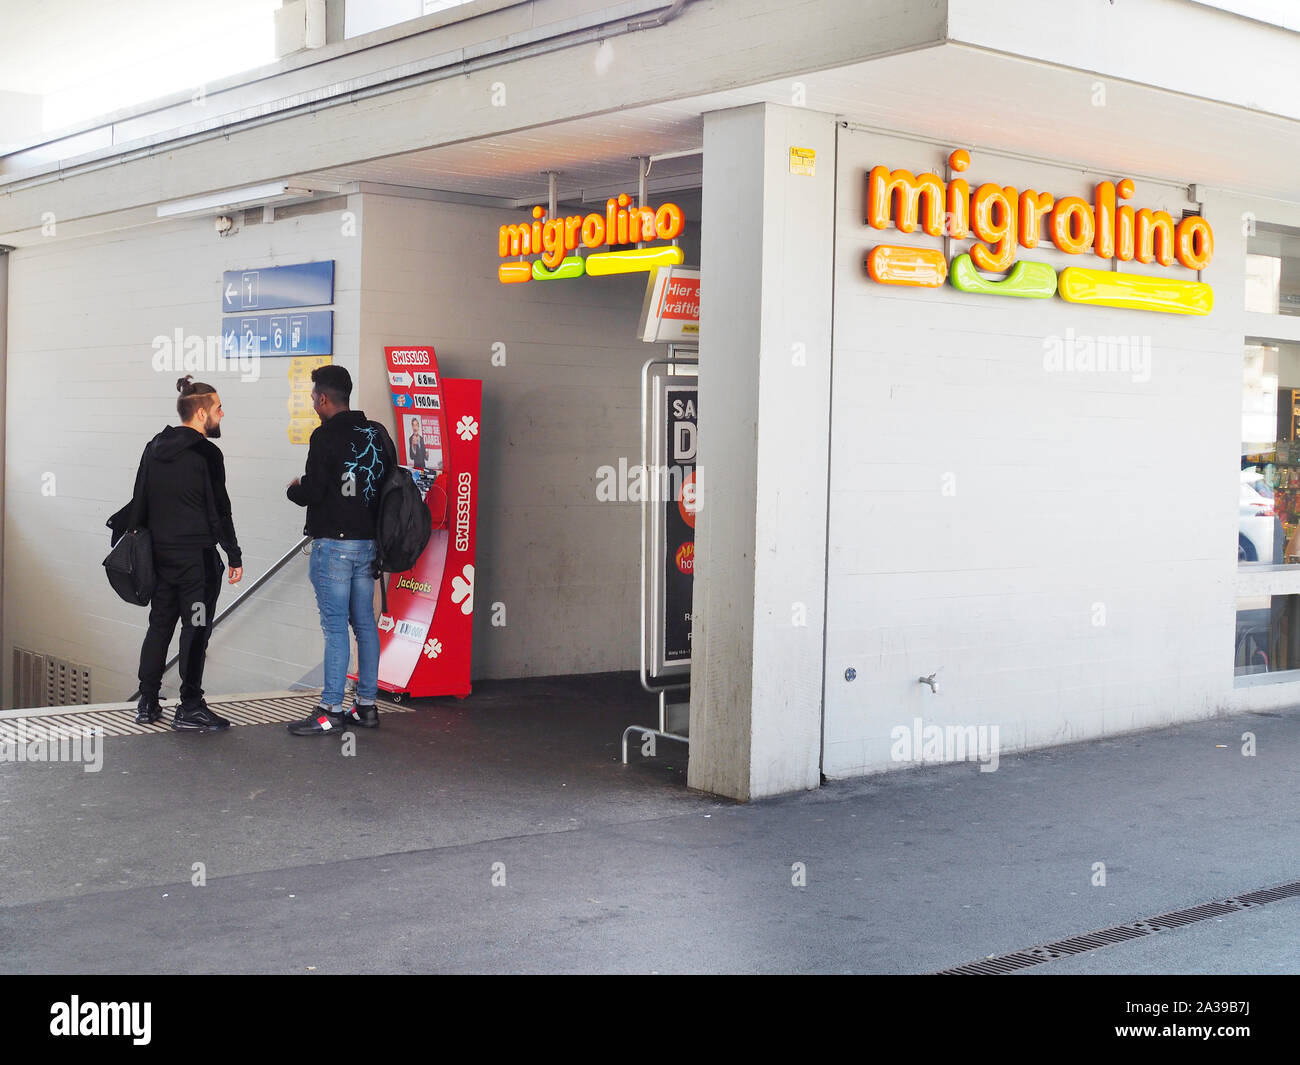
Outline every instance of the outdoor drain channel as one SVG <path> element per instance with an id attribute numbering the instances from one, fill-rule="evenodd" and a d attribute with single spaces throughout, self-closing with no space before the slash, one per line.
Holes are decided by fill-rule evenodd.
<path id="1" fill-rule="evenodd" d="M 939 971 L 933 975 L 965 975 L 1006 974 L 1046 962 L 1199 922 L 1290 898 L 1300 897 L 1300 880 L 1275 887 L 1257 890 L 1222 900 L 1207 903 L 1099 930 Z"/>

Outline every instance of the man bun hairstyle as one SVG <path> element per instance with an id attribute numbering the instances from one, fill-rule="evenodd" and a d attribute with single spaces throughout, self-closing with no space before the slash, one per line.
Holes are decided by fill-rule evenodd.
<path id="1" fill-rule="evenodd" d="M 311 372 L 311 379 L 317 392 L 325 396 L 336 406 L 349 407 L 352 385 L 352 379 L 347 369 L 339 365 L 330 364 L 318 367 Z"/>
<path id="2" fill-rule="evenodd" d="M 177 412 L 183 424 L 193 419 L 201 407 L 206 407 L 210 412 L 215 401 L 216 389 L 210 385 L 202 382 L 194 382 L 191 375 L 187 375 L 177 380 L 177 389 L 179 396 L 177 403 Z"/>

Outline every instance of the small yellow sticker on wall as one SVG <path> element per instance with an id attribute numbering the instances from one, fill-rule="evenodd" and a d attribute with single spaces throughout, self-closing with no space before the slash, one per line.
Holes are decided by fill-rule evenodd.
<path id="1" fill-rule="evenodd" d="M 815 163 L 816 153 L 813 149 L 794 147 L 790 147 L 790 173 L 809 176 L 815 176 Z"/>

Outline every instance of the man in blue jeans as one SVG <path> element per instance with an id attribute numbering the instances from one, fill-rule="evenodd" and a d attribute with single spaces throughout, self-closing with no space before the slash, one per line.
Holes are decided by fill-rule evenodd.
<path id="1" fill-rule="evenodd" d="M 373 609 L 376 511 L 384 475 L 396 466 L 396 450 L 385 428 L 349 407 L 352 381 L 346 368 L 327 364 L 312 371 L 312 405 L 322 423 L 310 437 L 305 473 L 288 486 L 287 497 L 307 510 L 305 533 L 313 538 L 309 573 L 316 595 L 324 638 L 324 684 L 320 705 L 305 719 L 287 726 L 294 735 L 320 735 L 353 726 L 379 727 L 376 705 L 379 652 L 379 641 Z M 356 636 L 358 655 L 357 695 L 353 709 L 344 713 L 343 694 L 349 660 L 348 623 Z"/>

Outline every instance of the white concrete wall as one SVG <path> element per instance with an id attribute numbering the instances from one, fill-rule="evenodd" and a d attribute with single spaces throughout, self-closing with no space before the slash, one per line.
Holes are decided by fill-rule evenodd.
<path id="1" fill-rule="evenodd" d="M 833 777 L 892 768 L 890 730 L 921 716 L 925 724 L 998 725 L 1003 751 L 1075 740 L 1207 715 L 1232 703 L 1233 603 L 1236 585 L 1237 478 L 1242 381 L 1240 307 L 1243 265 L 1235 210 L 1205 207 L 1221 242 L 1203 279 L 1216 287 L 1221 307 L 1208 319 L 1081 306 L 1062 301 L 1018 299 L 876 284 L 865 275 L 863 255 L 877 243 L 941 245 L 936 239 L 864 226 L 865 174 L 876 163 L 919 171 L 940 168 L 951 147 L 845 131 L 840 140 L 827 626 L 824 771 Z M 1149 380 L 1123 373 L 1049 372 L 1044 365 L 1047 337 L 1074 334 L 1148 336 L 1152 353 Z M 976 152 L 966 178 L 1089 198 L 1094 182 L 1126 175 L 1084 173 Z M 1138 180 L 1133 204 L 1180 211 L 1186 191 Z M 1018 258 L 1099 268 L 1096 256 L 1066 256 L 1042 245 Z M 916 680 L 939 669 L 938 695 Z"/>
<path id="2" fill-rule="evenodd" d="M 146 440 L 177 419 L 175 380 L 188 370 L 154 370 L 155 336 L 219 334 L 223 270 L 335 259 L 335 361 L 356 372 L 360 239 L 344 236 L 339 209 L 246 227 L 224 239 L 216 238 L 210 217 L 172 222 L 110 236 L 78 240 L 52 239 L 11 253 L 5 483 L 6 511 L 3 655 L 9 664 L 13 644 L 90 666 L 95 701 L 123 700 L 133 689 L 148 611 L 127 605 L 110 590 L 100 564 L 109 547 L 105 521 L 130 495 L 136 465 Z M 257 381 L 243 382 L 239 372 L 193 372 L 219 389 L 226 414 L 221 436 L 236 529 L 244 555 L 246 579 L 254 579 L 300 537 L 304 512 L 283 498 L 284 485 L 302 469 L 306 448 L 287 441 L 288 359 L 263 359 Z M 238 613 L 214 634 L 204 685 L 210 693 L 258 690 L 290 684 L 320 665 L 322 640 L 304 559 L 259 593 L 256 607 Z M 164 693 L 176 694 L 175 670 L 165 679 Z M 53 474 L 54 495 L 42 494 L 46 474 Z M 223 585 L 219 607 L 234 598 L 230 586 Z M 11 670 L 5 669 L 7 705 Z"/>
<path id="3" fill-rule="evenodd" d="M 642 362 L 667 350 L 634 339 L 647 277 L 641 274 L 506 286 L 497 280 L 497 233 L 501 223 L 528 217 L 526 212 L 366 194 L 363 213 L 364 266 L 361 305 L 362 398 L 370 414 L 393 424 L 382 355 L 385 345 L 433 344 L 444 375 L 484 380 L 472 676 L 493 678 L 636 669 L 639 659 L 639 503 L 597 500 L 597 471 L 603 466 L 636 465 L 640 460 L 639 374 Z M 505 626 L 491 625 L 494 602 L 505 604 Z M 493 366 L 494 344 L 505 360 Z"/>

